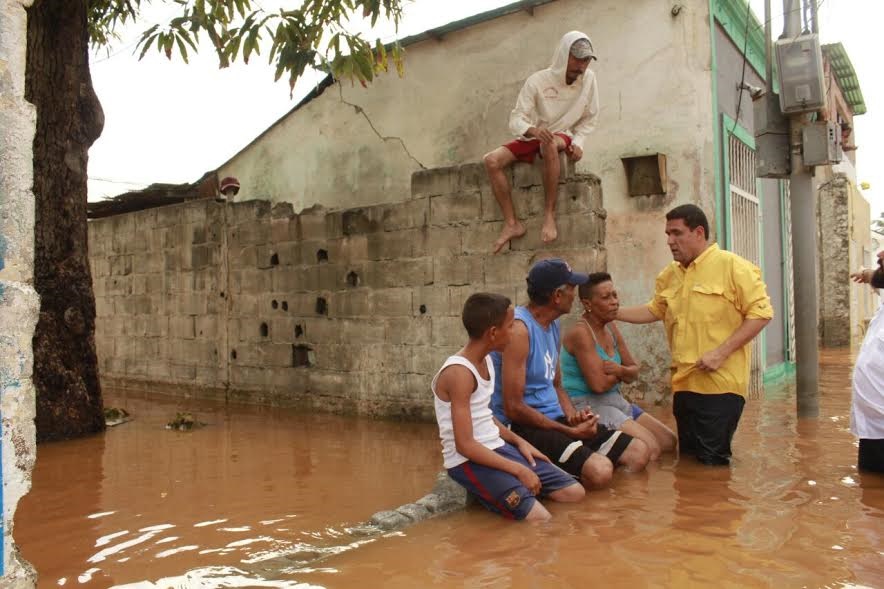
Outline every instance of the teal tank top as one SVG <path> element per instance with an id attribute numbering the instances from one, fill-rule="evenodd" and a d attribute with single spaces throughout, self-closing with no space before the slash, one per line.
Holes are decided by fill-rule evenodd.
<path id="1" fill-rule="evenodd" d="M 562 374 L 562 383 L 571 398 L 576 398 L 594 394 L 584 379 L 576 358 L 563 347 L 562 347 L 560 355 Z M 595 347 L 597 352 L 602 360 L 608 360 L 619 364 L 622 360 L 616 340 L 614 337 L 614 352 L 613 356 L 609 356 L 603 347 L 596 340 Z M 619 392 L 620 388 L 620 383 L 618 382 L 607 391 L 603 393 L 615 392 Z M 590 332 L 595 340 L 595 336 L 590 328 Z"/>

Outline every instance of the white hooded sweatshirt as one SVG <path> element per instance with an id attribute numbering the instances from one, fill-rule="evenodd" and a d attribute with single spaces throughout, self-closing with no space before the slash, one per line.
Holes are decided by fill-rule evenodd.
<path id="1" fill-rule="evenodd" d="M 595 74 L 589 68 L 570 85 L 566 83 L 567 64 L 571 46 L 576 40 L 589 37 L 578 31 L 571 31 L 562 37 L 550 67 L 532 74 L 526 81 L 519 95 L 509 121 L 510 130 L 520 140 L 530 140 L 525 134 L 529 127 L 545 127 L 553 133 L 563 133 L 572 137 L 572 143 L 584 150 L 584 139 L 595 129 L 599 108 L 598 92 Z"/>

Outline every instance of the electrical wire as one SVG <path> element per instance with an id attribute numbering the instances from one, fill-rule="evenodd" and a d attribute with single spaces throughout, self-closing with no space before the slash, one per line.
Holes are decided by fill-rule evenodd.
<path id="1" fill-rule="evenodd" d="M 743 60 L 741 76 L 741 80 L 738 89 L 738 99 L 736 111 L 736 116 L 730 134 L 734 134 L 737 126 L 740 119 L 742 103 L 742 98 L 744 91 L 746 68 L 748 64 L 748 54 L 749 28 L 752 15 L 751 3 L 747 2 L 747 9 L 745 29 L 744 33 Z"/>
<path id="2" fill-rule="evenodd" d="M 89 176 L 87 179 L 91 181 L 105 182 L 108 183 L 130 185 L 134 185 L 147 186 L 151 183 L 139 181 L 132 181 L 118 180 L 99 177 Z"/>

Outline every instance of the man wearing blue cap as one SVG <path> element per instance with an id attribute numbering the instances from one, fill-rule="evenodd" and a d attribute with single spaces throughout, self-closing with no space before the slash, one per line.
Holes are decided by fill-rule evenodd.
<path id="1" fill-rule="evenodd" d="M 610 482 L 615 466 L 622 465 L 634 472 L 646 467 L 650 453 L 645 443 L 619 431 L 612 431 L 598 424 L 598 417 L 588 410 L 576 411 L 561 383 L 561 371 L 559 363 L 560 337 L 559 317 L 569 312 L 576 295 L 576 286 L 588 282 L 588 274 L 574 272 L 563 259 L 540 260 L 531 268 L 527 280 L 529 304 L 516 308 L 511 340 L 503 352 L 492 352 L 496 378 L 491 404 L 495 417 L 547 456 L 555 464 L 579 479 L 587 489 L 603 487 Z"/>

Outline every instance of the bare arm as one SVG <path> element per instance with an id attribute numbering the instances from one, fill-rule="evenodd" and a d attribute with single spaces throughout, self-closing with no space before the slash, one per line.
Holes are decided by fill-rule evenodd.
<path id="1" fill-rule="evenodd" d="M 619 373 L 617 375 L 621 382 L 630 383 L 636 380 L 640 370 L 639 366 L 632 356 L 630 351 L 618 327 L 612 321 L 611 327 L 619 349 L 621 358 L 621 364 Z"/>
<path id="2" fill-rule="evenodd" d="M 516 477 L 535 495 L 540 489 L 540 481 L 535 473 L 523 465 L 503 457 L 474 439 L 470 400 L 476 385 L 475 379 L 470 371 L 460 366 L 450 366 L 440 376 L 436 386 L 440 398 L 450 398 L 453 431 L 457 452 L 472 462 L 509 473 Z"/>
<path id="3" fill-rule="evenodd" d="M 531 427 L 558 431 L 573 438 L 579 438 L 588 437 L 587 433 L 548 418 L 524 402 L 524 392 L 526 376 L 526 366 L 529 350 L 529 336 L 526 326 L 521 321 L 517 321 L 514 326 L 511 340 L 502 353 L 502 393 L 505 413 L 514 422 Z"/>
<path id="4" fill-rule="evenodd" d="M 638 324 L 645 324 L 654 322 L 660 320 L 648 308 L 646 305 L 638 305 L 640 306 L 626 307 L 621 307 L 618 311 L 616 319 L 627 323 Z"/>
<path id="5" fill-rule="evenodd" d="M 598 416 L 588 409 L 578 411 L 574 408 L 569 396 L 562 384 L 561 362 L 559 362 L 554 380 L 554 384 L 559 402 L 562 407 L 566 420 L 572 431 L 571 437 L 578 439 L 587 439 L 597 435 Z"/>
<path id="6" fill-rule="evenodd" d="M 492 418 L 498 427 L 502 439 L 506 442 L 516 447 L 525 457 L 533 467 L 535 464 L 535 458 L 549 462 L 549 458 L 547 457 L 523 438 L 501 424 L 496 418 Z"/>
<path id="7" fill-rule="evenodd" d="M 738 328 L 719 346 L 715 349 L 702 355 L 695 365 L 701 370 L 710 371 L 718 370 L 721 366 L 734 351 L 741 348 L 754 339 L 769 322 L 770 319 L 749 318 L 744 320 Z"/>
<path id="8" fill-rule="evenodd" d="M 618 382 L 618 377 L 613 374 L 606 374 L 603 365 L 603 361 L 596 351 L 594 342 L 586 330 L 576 325 L 569 336 L 566 348 L 576 359 L 584 380 L 592 392 L 599 394 L 606 392 Z"/>

